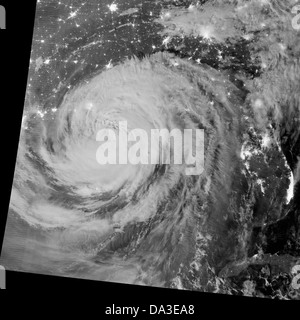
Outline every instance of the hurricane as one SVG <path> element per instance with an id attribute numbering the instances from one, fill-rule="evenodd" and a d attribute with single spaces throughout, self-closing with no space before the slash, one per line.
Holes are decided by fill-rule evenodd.
<path id="1" fill-rule="evenodd" d="M 286 7 L 275 1 L 256 1 L 246 4 L 242 1 L 195 3 L 171 5 L 167 2 L 155 15 L 155 7 L 148 18 L 160 28 L 159 35 L 162 47 L 158 49 L 151 43 L 152 52 L 128 55 L 82 74 L 76 59 L 64 86 L 61 81 L 51 92 L 51 99 L 28 98 L 24 110 L 6 230 L 5 249 L 2 258 L 11 269 L 80 278 L 220 293 L 294 298 L 298 294 L 291 288 L 269 289 L 268 284 L 284 276 L 292 281 L 291 268 L 299 264 L 299 208 L 297 202 L 298 183 L 300 178 L 299 153 L 300 86 L 299 37 L 293 27 Z M 203 130 L 203 168 L 198 174 L 188 175 L 186 163 L 163 162 L 163 155 L 170 151 L 177 152 L 175 144 L 160 145 L 161 150 L 149 144 L 155 163 L 98 163 L 97 153 L 101 144 L 98 138 L 99 132 L 115 132 L 118 138 L 123 122 L 127 124 L 125 135 L 132 130 L 141 129 L 151 137 L 151 130 L 179 130 Z M 136 27 L 134 22 L 120 24 L 105 32 L 120 32 L 118 37 L 126 42 L 128 36 L 122 29 Z M 120 11 L 119 18 L 137 17 L 140 6 Z M 94 40 L 72 52 L 72 60 L 80 50 L 92 48 L 99 43 Z M 194 53 L 189 52 L 188 44 L 179 43 L 182 38 L 197 42 Z M 125 146 L 118 140 L 116 157 L 125 151 Z M 118 5 L 105 6 L 111 16 L 118 10 Z M 42 68 L 36 59 L 36 71 Z M 48 67 L 49 61 L 41 62 Z"/>

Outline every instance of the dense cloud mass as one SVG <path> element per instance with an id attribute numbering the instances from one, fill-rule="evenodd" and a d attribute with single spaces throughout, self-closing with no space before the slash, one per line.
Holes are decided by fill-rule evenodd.
<path id="1" fill-rule="evenodd" d="M 8 268 L 83 278 L 214 292 L 276 298 L 299 298 L 291 284 L 293 266 L 300 264 L 299 227 L 300 131 L 300 58 L 299 33 L 292 26 L 292 1 L 178 1 L 150 4 L 146 1 L 129 1 L 123 4 L 97 4 L 104 13 L 101 27 L 91 15 L 91 29 L 85 19 L 85 9 L 79 6 L 67 16 L 63 8 L 56 16 L 69 24 L 69 29 L 58 28 L 53 38 L 64 32 L 69 53 L 60 42 L 53 51 L 50 46 L 34 48 L 32 57 L 30 76 L 24 113 L 2 260 Z M 204 130 L 204 167 L 200 175 L 186 175 L 186 164 L 135 164 L 100 165 L 96 157 L 98 148 L 97 133 L 103 129 L 118 130 L 120 121 L 127 121 L 129 130 L 142 129 L 149 134 L 154 129 Z M 56 6 L 50 1 L 43 1 L 37 13 Z M 40 23 L 34 38 L 34 45 L 45 31 Z M 92 41 L 82 43 L 82 38 Z"/>

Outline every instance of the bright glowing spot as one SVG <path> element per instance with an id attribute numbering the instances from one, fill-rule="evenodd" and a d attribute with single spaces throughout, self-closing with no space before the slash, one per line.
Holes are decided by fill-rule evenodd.
<path id="1" fill-rule="evenodd" d="M 250 34 L 247 34 L 242 37 L 246 40 L 249 40 L 253 38 L 254 37 Z"/>
<path id="2" fill-rule="evenodd" d="M 262 142 L 262 147 L 265 148 L 269 147 L 269 146 L 271 142 L 271 140 L 269 136 L 267 135 L 269 134 L 265 134 L 263 137 Z"/>
<path id="3" fill-rule="evenodd" d="M 263 186 L 263 180 L 261 179 L 257 179 L 257 183 L 260 185 L 262 193 L 264 194 L 265 192 L 265 188 Z"/>
<path id="4" fill-rule="evenodd" d="M 205 39 L 210 40 L 212 36 L 213 32 L 213 28 L 210 26 L 202 26 L 200 29 L 200 35 Z"/>
<path id="5" fill-rule="evenodd" d="M 167 19 L 171 18 L 171 13 L 170 12 L 166 12 L 163 16 L 163 19 Z"/>
<path id="6" fill-rule="evenodd" d="M 38 112 L 37 110 L 37 114 L 43 119 L 46 113 L 47 115 L 47 112 L 45 112 L 47 111 L 43 112 L 39 110 Z"/>
<path id="7" fill-rule="evenodd" d="M 165 38 L 162 43 L 163 45 L 167 45 L 170 41 L 170 36 L 169 36 Z"/>
<path id="8" fill-rule="evenodd" d="M 111 69 L 113 66 L 114 65 L 110 62 L 113 60 L 110 60 L 108 64 L 104 67 L 106 67 L 106 69 Z"/>
<path id="9" fill-rule="evenodd" d="M 261 99 L 257 99 L 256 101 L 255 99 L 254 106 L 256 109 L 260 109 L 264 107 L 264 104 L 262 100 Z"/>
<path id="10" fill-rule="evenodd" d="M 240 156 L 242 160 L 246 160 L 247 157 L 251 157 L 252 155 L 251 151 L 250 151 L 243 145 L 240 155 Z"/>
<path id="11" fill-rule="evenodd" d="M 118 9 L 117 4 L 112 3 L 111 5 L 108 5 L 109 10 L 112 12 L 116 12 Z"/>
<path id="12" fill-rule="evenodd" d="M 87 102 L 85 106 L 85 107 L 87 110 L 91 110 L 94 106 L 95 105 L 91 102 Z"/>
<path id="13" fill-rule="evenodd" d="M 73 12 L 71 12 L 69 18 L 68 16 L 69 19 L 73 18 L 77 16 L 77 12 L 75 11 Z"/>
<path id="14" fill-rule="evenodd" d="M 223 51 L 218 50 L 218 59 L 221 60 L 223 59 L 222 52 Z"/>
<path id="15" fill-rule="evenodd" d="M 289 203 L 293 197 L 294 195 L 294 177 L 292 172 L 290 175 L 290 184 L 287 194 L 287 203 Z"/>

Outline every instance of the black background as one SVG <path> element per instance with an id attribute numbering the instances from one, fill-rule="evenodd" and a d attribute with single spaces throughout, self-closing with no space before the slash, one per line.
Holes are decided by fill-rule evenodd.
<path id="1" fill-rule="evenodd" d="M 260 312 L 258 308 L 262 307 L 269 312 L 276 307 L 287 309 L 284 301 L 279 301 L 202 293 L 145 287 L 141 286 L 125 285 L 85 280 L 73 279 L 7 271 L 6 289 L 16 292 L 26 292 L 34 290 L 40 297 L 44 299 L 44 292 L 50 292 L 55 294 L 50 304 L 47 299 L 47 308 L 56 310 L 57 303 L 65 305 L 58 295 L 65 290 L 70 291 L 78 297 L 80 302 L 85 298 L 95 298 L 97 303 L 90 301 L 85 305 L 73 303 L 66 306 L 75 311 L 84 308 L 88 313 L 96 311 L 95 316 L 100 319 L 104 317 L 105 308 L 113 304 L 132 306 L 146 306 L 150 304 L 187 304 L 195 304 L 195 316 L 199 319 L 204 316 L 204 311 L 209 311 L 210 316 L 220 313 L 236 314 L 240 317 L 251 313 L 256 314 Z M 0 151 L 2 163 L 1 190 L 0 239 L 0 249 L 2 247 L 16 157 L 26 88 L 33 30 L 36 0 L 17 1 L 0 0 L 0 4 L 5 6 L 7 14 L 7 30 L 0 30 L 0 78 L 1 84 L 0 89 L 1 95 L 0 99 L 1 107 L 1 147 Z M 1 313 L 4 305 L 3 297 L 0 297 L 0 309 Z M 22 299 L 29 298 L 35 303 L 32 295 L 22 295 Z M 156 318 L 156 316 L 144 315 L 139 318 Z M 238 307 L 246 308 L 241 311 L 235 311 Z M 167 315 L 162 318 L 171 319 Z M 193 316 L 186 316 L 187 319 Z M 26 311 L 34 310 L 30 308 Z"/>
<path id="2" fill-rule="evenodd" d="M 0 180 L 1 186 L 0 244 L 1 249 L 3 240 L 9 202 L 16 157 L 22 117 L 30 56 L 35 12 L 35 0 L 21 2 L 17 3 L 13 1 L 5 1 L 1 0 L 0 4 L 6 8 L 6 30 L 0 30 L 0 82 L 0 90 L 1 124 L 0 128 L 1 132 L 1 158 L 2 176 Z"/>

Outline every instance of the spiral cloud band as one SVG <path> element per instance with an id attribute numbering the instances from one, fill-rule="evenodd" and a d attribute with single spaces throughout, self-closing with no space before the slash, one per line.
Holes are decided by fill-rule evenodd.
<path id="1" fill-rule="evenodd" d="M 67 93 L 57 111 L 47 112 L 40 118 L 35 111 L 27 111 L 22 131 L 10 208 L 31 226 L 45 232 L 52 240 L 55 233 L 55 247 L 81 254 L 98 255 L 102 252 L 116 250 L 135 238 L 143 252 L 149 252 L 149 261 L 145 255 L 146 264 L 154 259 L 159 264 L 162 248 L 167 245 L 169 258 L 164 259 L 165 268 L 177 269 L 181 261 L 190 260 L 195 253 L 195 244 L 200 231 L 208 227 L 216 228 L 217 232 L 222 229 L 223 219 L 220 210 L 228 201 L 226 193 L 221 195 L 220 190 L 228 190 L 232 182 L 231 165 L 239 162 L 240 142 L 237 137 L 241 126 L 240 106 L 242 102 L 241 93 L 227 78 L 208 66 L 201 66 L 165 53 L 158 53 L 140 60 L 136 58 L 128 60 L 85 81 Z M 197 139 L 197 135 L 189 135 L 190 146 L 196 146 L 196 155 L 187 149 L 188 155 L 203 165 L 200 175 L 186 175 L 186 163 L 180 164 L 170 161 L 159 161 L 147 164 L 137 163 L 99 164 L 96 155 L 100 145 L 97 136 L 99 132 L 121 132 L 119 126 L 126 121 L 126 132 L 140 128 L 151 137 L 151 130 L 171 130 L 204 132 L 204 139 Z M 216 224 L 214 214 L 210 217 L 211 223 L 207 225 L 203 223 L 207 218 L 204 208 L 209 205 L 208 199 L 214 203 L 216 214 L 221 214 Z M 162 159 L 171 147 L 176 161 L 176 142 L 171 145 L 162 143 Z M 150 234 L 143 232 L 143 226 L 150 224 Z M 118 153 L 126 152 L 121 142 L 117 149 Z M 157 143 L 153 159 L 160 158 Z M 160 237 L 154 248 L 151 239 Z"/>
<path id="2" fill-rule="evenodd" d="M 300 204 L 299 200 L 300 162 L 300 36 L 295 23 L 298 17 L 294 0 L 247 0 L 104 1 L 93 0 L 81 2 L 38 0 L 26 97 L 12 191 L 0 263 L 5 269 L 62 276 L 220 293 L 284 299 L 299 299 L 297 280 L 300 246 Z"/>

